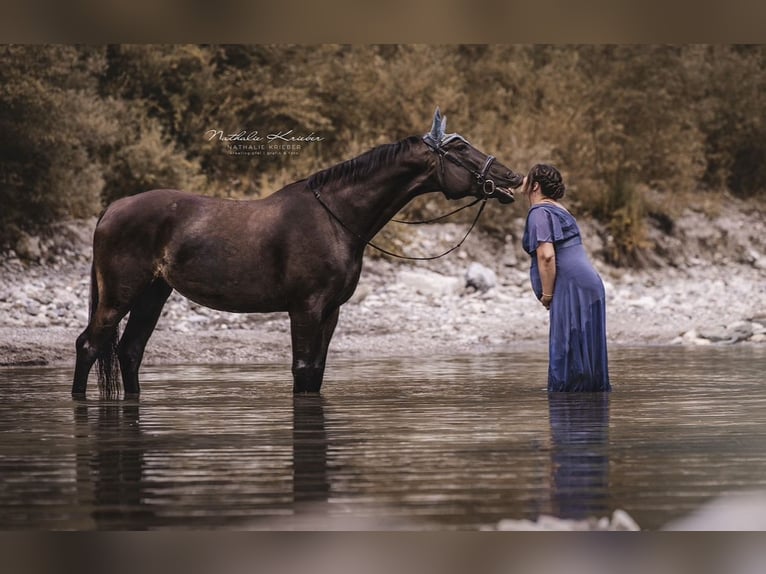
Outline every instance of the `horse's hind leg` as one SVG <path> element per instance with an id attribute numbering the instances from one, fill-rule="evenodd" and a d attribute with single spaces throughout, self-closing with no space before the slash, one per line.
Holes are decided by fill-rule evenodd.
<path id="1" fill-rule="evenodd" d="M 118 326 L 124 312 L 99 304 L 88 326 L 76 340 L 76 361 L 72 392 L 72 396 L 84 396 L 86 390 L 88 375 L 96 360 L 100 357 L 105 355 L 108 348 L 116 338 Z"/>
<path id="2" fill-rule="evenodd" d="M 95 362 L 99 359 L 99 388 L 106 396 L 118 392 L 117 342 L 118 328 L 121 320 L 152 281 L 151 271 L 148 265 L 140 264 L 126 264 L 125 257 L 116 257 L 110 252 L 105 252 L 97 238 L 94 242 L 94 261 L 91 273 L 90 305 L 91 313 L 89 324 L 76 341 L 76 361 L 72 392 L 73 397 L 85 395 L 89 373 Z"/>
<path id="3" fill-rule="evenodd" d="M 319 393 L 322 384 L 329 344 L 337 324 L 339 312 L 337 307 L 322 314 L 290 312 L 293 353 L 292 373 L 294 381 L 293 393 Z"/>
<path id="4" fill-rule="evenodd" d="M 162 279 L 155 279 L 136 300 L 132 305 L 126 327 L 118 346 L 118 355 L 122 376 L 125 395 L 138 395 L 140 391 L 138 373 L 146 345 L 156 325 L 164 305 L 173 289 Z"/>
<path id="5" fill-rule="evenodd" d="M 88 375 L 98 356 L 98 347 L 90 342 L 91 325 L 89 325 L 79 336 L 76 341 L 76 363 L 73 384 L 71 392 L 73 396 L 84 396 L 86 391 Z"/>

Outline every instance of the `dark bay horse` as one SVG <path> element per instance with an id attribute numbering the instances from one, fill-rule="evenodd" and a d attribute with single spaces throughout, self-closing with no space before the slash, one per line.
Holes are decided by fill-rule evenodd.
<path id="1" fill-rule="evenodd" d="M 103 213 L 94 232 L 89 325 L 78 338 L 72 396 L 84 396 L 92 364 L 99 360 L 99 388 L 103 397 L 118 394 L 117 376 L 120 370 L 126 397 L 140 393 L 138 373 L 145 347 L 172 289 L 200 304 L 226 312 L 288 312 L 291 324 L 293 393 L 320 392 L 328 349 L 338 319 L 339 307 L 351 297 L 359 280 L 366 243 L 410 200 L 427 192 L 441 191 L 447 198 L 490 197 L 505 203 L 513 201 L 512 189 L 522 184 L 522 177 L 472 146 L 460 134 L 445 134 L 446 121 L 437 108 L 431 132 L 381 146 L 287 186 L 265 198 L 256 200 L 224 200 L 163 188 L 116 200 Z M 130 313 L 122 337 L 118 339 L 119 322 Z"/>

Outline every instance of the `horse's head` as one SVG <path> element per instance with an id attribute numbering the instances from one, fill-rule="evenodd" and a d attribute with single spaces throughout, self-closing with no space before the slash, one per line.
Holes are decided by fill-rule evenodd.
<path id="1" fill-rule="evenodd" d="M 446 120 L 437 107 L 430 132 L 423 136 L 423 141 L 436 156 L 436 177 L 442 192 L 451 200 L 467 196 L 495 198 L 502 203 L 510 203 L 514 201 L 513 189 L 517 188 L 523 183 L 523 176 L 516 173 L 497 161 L 494 156 L 488 155 L 475 148 L 462 136 L 456 133 L 445 134 Z"/>

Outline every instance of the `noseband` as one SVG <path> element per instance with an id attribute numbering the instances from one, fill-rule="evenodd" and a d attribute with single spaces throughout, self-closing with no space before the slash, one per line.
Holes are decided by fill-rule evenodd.
<path id="1" fill-rule="evenodd" d="M 444 188 L 444 165 L 443 160 L 446 159 L 456 165 L 464 169 L 474 176 L 477 184 L 481 187 L 485 197 L 489 198 L 495 191 L 496 186 L 495 181 L 487 177 L 492 165 L 496 158 L 492 155 L 488 155 L 481 170 L 476 170 L 465 164 L 458 158 L 451 155 L 442 146 L 456 139 L 470 145 L 463 137 L 458 134 L 451 134 L 438 143 L 431 135 L 427 134 L 422 139 L 429 149 L 436 154 L 439 159 L 439 182 Z"/>

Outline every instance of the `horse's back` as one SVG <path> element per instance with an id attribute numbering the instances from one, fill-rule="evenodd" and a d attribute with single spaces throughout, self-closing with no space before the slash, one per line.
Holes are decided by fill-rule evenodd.
<path id="1" fill-rule="evenodd" d="M 114 224 L 124 225 L 133 222 L 147 224 L 164 220 L 171 216 L 201 208 L 206 203 L 214 199 L 184 191 L 172 189 L 157 189 L 121 198 L 113 202 L 107 207 L 99 221 L 98 227 L 103 228 Z"/>
<path id="2" fill-rule="evenodd" d="M 283 211 L 296 202 L 294 194 L 285 192 L 290 190 L 286 188 L 263 199 L 245 200 L 217 198 L 174 189 L 155 189 L 119 199 L 109 205 L 100 219 L 98 227 L 131 224 L 147 226 L 156 225 L 165 225 L 176 222 L 188 223 L 195 219 L 217 220 L 218 224 L 235 225 L 260 214 L 266 215 L 279 209 Z"/>
<path id="3" fill-rule="evenodd" d="M 250 216 L 259 210 L 262 200 L 236 200 L 216 198 L 173 189 L 157 189 L 122 198 L 109 205 L 97 223 L 95 242 L 119 242 L 135 246 L 138 241 L 144 249 L 152 247 L 151 251 L 165 247 L 168 242 L 190 235 L 210 235 L 215 236 L 224 231 L 230 234 L 240 233 L 247 227 Z"/>

